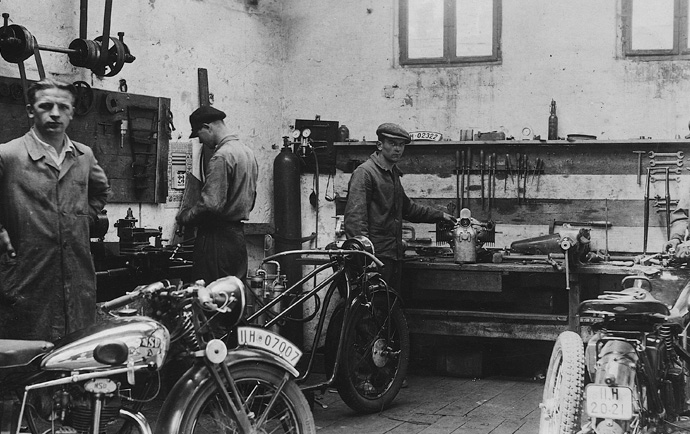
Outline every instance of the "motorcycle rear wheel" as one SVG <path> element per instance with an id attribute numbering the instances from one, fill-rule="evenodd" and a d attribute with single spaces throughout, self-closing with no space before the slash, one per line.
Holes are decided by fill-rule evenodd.
<path id="1" fill-rule="evenodd" d="M 582 339 L 577 333 L 567 331 L 560 334 L 555 343 L 552 353 L 545 382 L 542 403 L 540 404 L 541 412 L 539 434 L 573 434 L 580 430 L 580 422 L 584 389 L 584 345 Z"/>
<path id="2" fill-rule="evenodd" d="M 336 386 L 342 400 L 352 409 L 361 413 L 370 413 L 379 412 L 390 404 L 398 394 L 407 375 L 410 353 L 409 329 L 399 300 L 391 295 L 389 300 L 385 293 L 380 293 L 374 296 L 370 307 L 359 304 L 354 307 L 347 321 L 340 362 L 336 376 Z M 344 311 L 344 304 L 337 306 L 331 318 L 327 335 L 334 336 L 341 326 L 344 316 L 338 310 Z"/>
<path id="3" fill-rule="evenodd" d="M 231 368 L 231 372 L 241 396 L 241 400 L 251 413 L 251 421 L 255 422 L 265 416 L 265 421 L 262 426 L 255 426 L 255 432 L 305 434 L 316 434 L 315 423 L 306 398 L 294 381 L 288 382 L 272 407 L 269 414 L 265 415 L 266 406 L 274 396 L 274 392 L 283 379 L 283 372 L 271 365 L 248 363 Z M 182 420 L 180 434 L 231 433 L 243 433 L 232 412 L 214 381 L 209 381 L 195 391 L 195 395 L 186 409 Z"/>

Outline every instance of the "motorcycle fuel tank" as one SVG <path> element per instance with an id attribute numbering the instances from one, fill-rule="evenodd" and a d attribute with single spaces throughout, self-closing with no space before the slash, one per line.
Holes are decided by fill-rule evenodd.
<path id="1" fill-rule="evenodd" d="M 97 361 L 94 357 L 94 351 L 99 345 L 111 343 L 122 343 L 126 345 L 129 353 L 126 365 L 142 365 L 155 364 L 158 368 L 162 365 L 170 345 L 170 336 L 168 330 L 161 324 L 151 318 L 139 316 L 122 318 L 115 318 L 108 322 L 95 325 L 68 335 L 56 343 L 55 348 L 44 359 L 41 364 L 43 370 L 67 370 L 71 371 L 90 370 L 108 366 Z"/>

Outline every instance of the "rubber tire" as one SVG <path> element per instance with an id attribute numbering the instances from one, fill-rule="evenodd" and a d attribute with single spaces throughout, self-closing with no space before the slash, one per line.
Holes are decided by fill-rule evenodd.
<path id="1" fill-rule="evenodd" d="M 342 400 L 351 408 L 360 413 L 371 413 L 380 412 L 390 404 L 398 394 L 407 375 L 410 353 L 409 329 L 399 300 L 392 295 L 390 300 L 394 302 L 390 317 L 396 331 L 393 339 L 397 338 L 395 348 L 400 350 L 399 358 L 393 358 L 383 367 L 377 368 L 371 360 L 371 329 L 365 326 L 371 318 L 367 307 L 362 305 L 356 305 L 350 313 L 346 326 L 343 350 L 336 378 L 336 387 Z M 359 357 L 357 348 L 362 348 L 365 353 L 367 367 L 377 374 L 384 374 L 384 377 L 391 377 L 383 370 L 391 368 L 395 369 L 392 382 L 386 383 L 382 392 L 373 397 L 364 396 L 357 388 L 357 383 L 356 361 Z M 385 294 L 381 293 L 375 295 L 371 304 L 376 307 L 376 312 L 387 312 L 387 298 Z M 358 345 L 363 337 L 367 342 L 365 346 Z M 362 333 L 369 335 L 365 337 Z"/>
<path id="2" fill-rule="evenodd" d="M 294 381 L 289 381 L 285 386 L 281 395 L 285 403 L 297 421 L 296 430 L 286 431 L 295 434 L 315 434 L 316 430 L 313 416 L 306 398 Z M 275 387 L 282 381 L 283 371 L 275 367 L 264 364 L 247 363 L 229 368 L 233 377 L 240 391 L 244 383 L 249 382 L 250 386 L 257 381 L 270 384 Z M 185 410 L 179 434 L 190 434 L 202 432 L 214 433 L 221 432 L 217 430 L 203 431 L 196 431 L 195 427 L 199 414 L 209 401 L 213 399 L 219 392 L 215 381 L 207 381 L 203 386 L 195 390 L 194 396 Z M 276 433 L 281 432 L 265 427 L 257 427 L 257 432 L 267 432 Z M 236 426 L 237 434 L 241 433 L 240 429 Z M 256 418 L 262 416 L 256 412 Z M 234 416 L 231 416 L 232 420 L 228 422 L 234 422 Z M 281 424 L 283 429 L 289 428 Z M 275 430 L 282 427 L 274 426 Z"/>
<path id="3" fill-rule="evenodd" d="M 330 316 L 326 334 L 326 339 L 324 347 L 324 367 L 327 377 L 330 378 L 334 368 L 338 345 L 340 338 L 340 333 L 344 317 L 345 309 L 345 301 L 341 300 L 334 308 Z"/>
<path id="4" fill-rule="evenodd" d="M 584 390 L 584 344 L 579 334 L 567 330 L 559 335 L 553 348 L 545 381 L 541 411 L 539 434 L 572 434 L 580 431 L 580 420 L 581 416 Z"/>

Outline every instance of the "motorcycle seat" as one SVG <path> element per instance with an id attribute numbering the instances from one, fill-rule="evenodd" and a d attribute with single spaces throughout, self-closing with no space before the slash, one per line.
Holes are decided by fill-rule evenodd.
<path id="1" fill-rule="evenodd" d="M 36 357 L 49 351 L 54 347 L 53 343 L 47 341 L 33 340 L 10 340 L 0 339 L 0 368 L 20 366 L 26 365 L 33 361 Z"/>
<path id="2" fill-rule="evenodd" d="M 647 290 L 636 288 L 634 289 L 630 288 L 619 292 L 609 292 L 602 295 L 597 299 L 587 300 L 580 304 L 579 309 L 579 314 L 593 314 L 597 312 L 606 312 L 611 314 L 620 315 L 659 314 L 668 317 L 671 313 L 669 307 L 657 300 Z"/>

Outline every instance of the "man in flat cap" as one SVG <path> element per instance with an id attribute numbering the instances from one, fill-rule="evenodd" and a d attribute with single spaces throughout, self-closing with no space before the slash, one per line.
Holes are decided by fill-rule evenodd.
<path id="1" fill-rule="evenodd" d="M 430 223 L 443 220 L 454 221 L 453 216 L 440 210 L 417 204 L 408 198 L 403 189 L 400 179 L 402 173 L 396 165 L 402 156 L 406 144 L 410 142 L 410 136 L 401 126 L 391 123 L 385 123 L 380 125 L 376 131 L 378 138 L 377 149 L 369 159 L 355 169 L 349 182 L 347 201 L 344 218 L 345 232 L 348 238 L 360 235 L 368 237 L 374 246 L 376 256 L 384 263 L 383 276 L 384 280 L 395 288 L 399 289 L 401 271 L 404 248 L 402 241 L 402 219 L 412 222 L 425 222 Z"/>
<path id="2" fill-rule="evenodd" d="M 258 173 L 258 165 L 253 151 L 239 140 L 224 123 L 225 113 L 210 106 L 203 106 L 190 114 L 191 133 L 190 138 L 198 137 L 200 142 L 213 152 L 209 162 L 198 202 L 189 208 L 181 209 L 175 219 L 179 226 L 197 226 L 197 231 L 193 255 L 193 279 L 204 279 L 207 284 L 221 277 L 232 275 L 242 279 L 246 277 L 248 263 L 243 221 L 247 220 L 255 204 Z"/>

